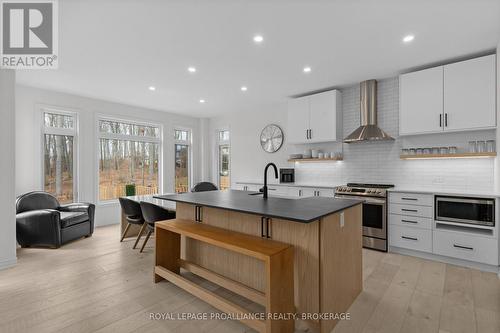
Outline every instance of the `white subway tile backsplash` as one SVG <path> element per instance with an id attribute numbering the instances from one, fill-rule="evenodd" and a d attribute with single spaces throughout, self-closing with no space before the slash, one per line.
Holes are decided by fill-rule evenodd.
<path id="1" fill-rule="evenodd" d="M 343 144 L 344 161 L 332 163 L 296 163 L 296 181 L 302 183 L 327 184 L 336 185 L 348 182 L 390 183 L 400 186 L 413 186 L 421 188 L 460 189 L 483 191 L 493 190 L 494 184 L 494 159 L 402 160 L 399 157 L 401 147 L 426 147 L 438 145 L 456 145 L 460 147 L 466 147 L 466 142 L 470 139 L 495 137 L 494 131 L 441 134 L 407 137 L 399 137 L 399 86 L 397 77 L 378 81 L 378 125 L 397 140 L 386 142 L 374 142 Z M 359 126 L 359 85 L 342 90 L 344 138 Z M 323 150 L 337 151 L 340 147 L 338 143 L 320 145 Z"/>

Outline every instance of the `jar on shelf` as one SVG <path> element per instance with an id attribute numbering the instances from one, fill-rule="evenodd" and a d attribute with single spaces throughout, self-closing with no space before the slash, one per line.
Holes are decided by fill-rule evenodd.
<path id="1" fill-rule="evenodd" d="M 452 154 L 457 154 L 457 147 L 455 146 L 450 146 L 449 149 L 449 153 Z"/>
<path id="2" fill-rule="evenodd" d="M 478 153 L 482 153 L 486 151 L 486 142 L 484 141 L 477 141 L 477 151 Z"/>
<path id="3" fill-rule="evenodd" d="M 445 155 L 449 153 L 449 148 L 447 147 L 440 147 L 440 154 Z"/>
<path id="4" fill-rule="evenodd" d="M 489 152 L 495 152 L 496 147 L 495 146 L 495 140 L 490 140 L 486 141 L 486 151 Z"/>
<path id="5" fill-rule="evenodd" d="M 476 153 L 477 151 L 477 142 L 475 141 L 469 141 L 468 144 L 468 152 L 471 153 Z"/>

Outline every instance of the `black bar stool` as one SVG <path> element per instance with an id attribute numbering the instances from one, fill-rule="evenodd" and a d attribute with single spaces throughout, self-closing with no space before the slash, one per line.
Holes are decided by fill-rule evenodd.
<path id="1" fill-rule="evenodd" d="M 151 235 L 154 231 L 155 222 L 167 220 L 171 219 L 175 219 L 176 213 L 165 209 L 157 205 L 147 202 L 141 202 L 140 205 L 144 218 L 146 222 L 145 225 L 147 225 L 148 232 L 145 239 L 140 251 L 142 253 L 145 246 Z"/>
<path id="2" fill-rule="evenodd" d="M 214 191 L 218 190 L 217 186 L 210 182 L 200 182 L 193 187 L 192 192 L 199 192 L 210 191 Z"/>
<path id="3" fill-rule="evenodd" d="M 126 235 L 129 229 L 131 224 L 137 225 L 141 225 L 140 231 L 134 244 L 133 249 L 135 249 L 146 227 L 147 223 L 145 223 L 140 204 L 130 199 L 121 197 L 119 200 L 122 210 L 125 216 L 128 223 L 125 229 L 121 238 L 120 242 L 122 242 Z"/>

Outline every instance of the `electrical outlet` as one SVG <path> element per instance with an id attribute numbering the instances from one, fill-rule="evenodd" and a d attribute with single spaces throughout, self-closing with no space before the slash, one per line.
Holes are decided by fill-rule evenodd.
<path id="1" fill-rule="evenodd" d="M 344 216 L 344 212 L 341 212 L 340 215 L 340 227 L 343 228 L 345 224 Z"/>
<path id="2" fill-rule="evenodd" d="M 433 179 L 432 183 L 435 184 L 443 184 L 444 182 L 444 181 L 443 177 L 437 177 Z"/>

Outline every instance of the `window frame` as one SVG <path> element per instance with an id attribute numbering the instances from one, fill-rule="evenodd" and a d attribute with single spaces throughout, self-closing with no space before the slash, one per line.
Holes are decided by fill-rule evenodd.
<path id="1" fill-rule="evenodd" d="M 159 145 L 158 168 L 158 188 L 159 194 L 163 192 L 163 124 L 144 120 L 125 117 L 116 116 L 101 114 L 96 114 L 95 119 L 95 156 L 94 171 L 96 183 L 95 184 L 95 201 L 99 206 L 114 205 L 118 203 L 118 199 L 101 200 L 100 197 L 99 187 L 100 181 L 99 165 L 100 157 L 100 139 L 134 141 L 158 144 Z M 100 121 L 107 121 L 131 124 L 157 127 L 159 130 L 159 134 L 158 138 L 142 136 L 100 132 Z"/>
<path id="2" fill-rule="evenodd" d="M 229 190 L 231 187 L 231 176 L 232 174 L 231 169 L 232 163 L 231 158 L 232 160 L 231 139 L 231 132 L 229 128 L 221 128 L 217 129 L 215 134 L 216 138 L 215 143 L 216 141 L 215 149 L 217 158 L 215 164 L 216 162 L 216 174 L 217 184 L 220 188 L 221 174 L 220 176 L 221 164 L 221 159 L 220 152 L 221 146 L 229 146 L 229 159 L 228 163 L 229 177 Z M 229 132 L 229 140 L 220 140 L 220 133 L 225 131 Z"/>
<path id="3" fill-rule="evenodd" d="M 50 106 L 39 106 L 41 126 L 41 141 L 40 145 L 41 167 L 41 189 L 45 192 L 45 165 L 44 161 L 45 157 L 45 135 L 73 136 L 73 194 L 73 203 L 78 202 L 80 198 L 79 187 L 79 111 Z M 55 114 L 65 116 L 70 116 L 74 118 L 73 128 L 61 128 L 45 126 L 45 113 Z"/>
<path id="4" fill-rule="evenodd" d="M 193 132 L 191 128 L 184 127 L 180 126 L 174 126 L 172 134 L 173 140 L 173 168 L 174 166 L 173 175 L 174 176 L 173 183 L 173 192 L 176 193 L 176 183 L 175 164 L 176 162 L 175 157 L 176 151 L 175 147 L 177 144 L 184 145 L 188 145 L 188 193 L 193 186 L 192 182 L 193 178 L 193 148 L 192 144 L 193 140 Z M 188 135 L 187 140 L 177 140 L 175 136 L 175 131 L 187 131 Z"/>

